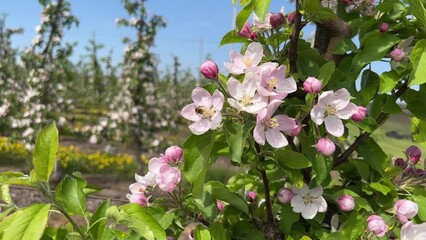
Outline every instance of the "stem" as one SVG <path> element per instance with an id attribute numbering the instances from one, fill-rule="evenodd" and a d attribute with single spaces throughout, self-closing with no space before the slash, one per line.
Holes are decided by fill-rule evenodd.
<path id="1" fill-rule="evenodd" d="M 334 159 L 334 163 L 333 166 L 334 167 L 338 166 L 347 160 L 350 155 L 358 148 L 360 144 L 364 142 L 373 133 L 364 132 L 356 138 L 353 144 L 344 152 L 341 155 Z M 402 84 L 396 92 L 395 95 L 398 99 L 408 88 L 408 86 L 406 82 Z M 377 118 L 376 121 L 379 126 L 384 123 L 389 115 L 390 114 L 382 112 Z"/>
<path id="2" fill-rule="evenodd" d="M 293 32 L 292 33 L 290 47 L 289 51 L 288 56 L 290 63 L 290 69 L 292 73 L 298 72 L 297 71 L 297 49 L 301 28 L 301 15 L 299 11 L 299 0 L 296 0 L 295 5 L 295 14 L 296 14 Z"/>
<path id="3" fill-rule="evenodd" d="M 265 202 L 267 213 L 267 223 L 270 224 L 275 224 L 274 219 L 272 211 L 272 207 L 270 194 L 269 185 L 269 181 L 267 177 L 266 172 L 265 170 L 259 170 L 261 174 L 262 180 L 264 186 L 265 198 Z M 259 153 L 260 151 L 260 145 L 257 143 L 255 143 L 256 152 Z M 259 161 L 261 162 L 265 161 L 264 156 L 258 154 Z"/>

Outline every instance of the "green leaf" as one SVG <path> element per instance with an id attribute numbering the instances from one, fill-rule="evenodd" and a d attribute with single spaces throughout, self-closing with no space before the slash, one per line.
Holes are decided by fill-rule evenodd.
<path id="1" fill-rule="evenodd" d="M 311 20 L 314 22 L 321 22 L 329 20 L 333 20 L 337 18 L 336 14 L 334 14 L 334 13 L 330 8 L 326 8 L 322 7 L 316 13 L 312 15 Z"/>
<path id="2" fill-rule="evenodd" d="M 54 165 L 59 142 L 58 141 L 58 131 L 56 127 L 55 122 L 53 122 L 45 128 L 39 133 L 37 137 L 32 161 L 34 168 L 31 174 L 31 179 L 38 181 L 49 181 L 50 176 L 53 170 Z"/>
<path id="3" fill-rule="evenodd" d="M 398 97 L 394 95 L 391 95 L 387 97 L 387 100 L 385 104 L 382 108 L 382 110 L 384 113 L 393 114 L 398 114 L 402 113 L 402 110 L 398 103 L 397 104 Z"/>
<path id="4" fill-rule="evenodd" d="M 318 79 L 322 81 L 323 86 L 327 86 L 326 85 L 330 79 L 335 69 L 335 63 L 332 61 L 330 61 L 323 65 L 322 65 L 319 71 Z"/>
<path id="5" fill-rule="evenodd" d="M 410 55 L 411 62 L 413 63 L 413 69 L 410 75 L 409 84 L 409 86 L 417 85 L 422 84 L 426 82 L 426 68 L 423 66 L 426 66 L 426 40 L 424 39 L 423 39 L 416 43 L 416 44 L 413 50 Z"/>
<path id="6" fill-rule="evenodd" d="M 367 222 L 365 217 L 361 214 L 358 213 L 360 212 L 353 211 L 350 216 L 347 222 L 344 226 L 342 231 L 343 237 L 342 239 L 353 240 L 359 239 L 360 237 L 364 232 L 367 226 L 366 225 Z"/>
<path id="7" fill-rule="evenodd" d="M 352 123 L 361 129 L 367 132 L 371 133 L 378 128 L 377 122 L 376 122 L 374 118 L 370 117 L 368 117 L 362 121 L 358 122 L 356 122 L 352 121 Z"/>
<path id="8" fill-rule="evenodd" d="M 226 34 L 223 37 L 219 45 L 220 46 L 227 45 L 225 44 L 238 43 L 248 43 L 249 41 L 247 38 L 239 36 L 237 32 L 235 30 L 231 30 Z"/>
<path id="9" fill-rule="evenodd" d="M 210 164 L 210 154 L 211 154 L 214 142 L 213 136 L 213 132 L 210 131 L 202 135 L 191 135 L 183 145 L 184 155 L 185 162 L 183 171 L 186 178 L 192 185 L 192 190 L 194 198 L 201 198 L 206 174 L 208 168 Z"/>
<path id="10" fill-rule="evenodd" d="M 274 153 L 276 161 L 277 161 L 280 166 L 284 165 L 289 168 L 294 169 L 301 169 L 306 168 L 311 166 L 311 162 L 309 160 L 304 154 L 296 152 L 285 150 L 276 150 Z"/>
<path id="11" fill-rule="evenodd" d="M 391 189 L 387 186 L 378 182 L 371 182 L 369 185 L 371 188 L 383 194 L 383 195 L 387 195 L 390 191 L 391 193 Z"/>
<path id="12" fill-rule="evenodd" d="M 319 11 L 320 7 L 320 1 L 314 0 L 306 0 L 302 2 L 305 10 L 306 10 L 308 14 L 313 14 Z"/>
<path id="13" fill-rule="evenodd" d="M 58 202 L 62 204 L 64 208 L 72 214 L 84 215 L 86 211 L 86 201 L 84 193 L 78 185 L 78 181 L 74 178 L 67 175 L 58 185 L 56 188 L 55 197 Z"/>
<path id="14" fill-rule="evenodd" d="M 204 227 L 200 225 L 198 225 L 195 229 L 195 239 L 200 240 L 210 240 L 211 238 L 209 230 Z"/>
<path id="15" fill-rule="evenodd" d="M 364 70 L 362 74 L 361 81 L 361 87 L 360 94 L 361 96 L 360 105 L 367 105 L 370 101 L 376 95 L 379 88 L 379 78 L 378 74 L 370 70 Z"/>
<path id="16" fill-rule="evenodd" d="M 426 110 L 425 112 L 426 106 L 426 86 L 420 84 L 420 88 L 418 92 L 412 89 L 407 89 L 405 93 L 403 94 L 402 98 L 407 104 L 407 109 L 416 117 L 425 121 L 426 121 Z"/>
<path id="17" fill-rule="evenodd" d="M 231 161 L 238 163 L 241 163 L 241 157 L 243 153 L 244 147 L 245 146 L 247 133 L 250 131 L 251 127 L 250 127 L 246 125 L 242 125 L 239 123 L 235 123 L 231 121 L 226 121 L 223 126 L 226 137 L 226 140 L 229 146 L 229 150 Z"/>
<path id="18" fill-rule="evenodd" d="M 318 154 L 315 160 L 312 161 L 312 168 L 315 172 L 315 182 L 317 186 L 321 185 L 321 184 L 329 175 L 333 165 L 333 157 L 326 157 L 322 155 Z"/>
<path id="19" fill-rule="evenodd" d="M 159 239 L 162 240 L 167 238 L 166 234 L 163 228 L 151 214 L 145 209 L 138 204 L 129 203 L 120 207 L 120 208 L 126 215 L 126 221 L 125 225 L 136 232 L 144 237 L 149 240 Z"/>
<path id="20" fill-rule="evenodd" d="M 93 215 L 90 220 L 90 231 L 89 231 L 93 238 L 94 239 L 99 239 L 102 235 L 106 225 L 106 211 L 110 206 L 110 200 L 105 200 L 105 201 L 101 203 Z"/>
<path id="21" fill-rule="evenodd" d="M 424 146 L 426 146 L 426 121 L 420 119 L 412 116 L 411 121 L 412 126 L 411 130 L 414 141 Z"/>
<path id="22" fill-rule="evenodd" d="M 318 64 L 311 59 L 306 57 L 301 57 L 300 54 L 297 60 L 297 67 L 299 74 L 306 78 L 310 76 L 317 76 L 319 72 L 319 68 Z"/>
<path id="23" fill-rule="evenodd" d="M 1 172 L 0 175 L 0 185 L 3 184 L 16 185 L 33 186 L 33 185 L 30 180 L 30 177 L 20 172 Z"/>
<path id="24" fill-rule="evenodd" d="M 426 11 L 422 1 L 420 0 L 408 0 L 409 6 L 409 8 L 418 21 L 419 22 L 419 26 L 423 26 L 423 28 L 426 24 Z"/>
<path id="25" fill-rule="evenodd" d="M 349 50 L 350 51 L 355 53 L 359 51 L 358 50 L 357 46 L 355 44 L 351 39 L 341 39 L 336 42 L 336 44 L 335 49 L 333 53 L 333 54 L 342 55 L 346 54 Z"/>
<path id="26" fill-rule="evenodd" d="M 209 226 L 209 230 L 211 237 L 212 240 L 228 240 L 229 238 L 224 227 L 221 222 L 214 222 Z"/>
<path id="27" fill-rule="evenodd" d="M 176 214 L 172 211 L 165 212 L 161 207 L 151 207 L 153 206 L 146 208 L 149 212 L 158 222 L 162 227 L 165 230 L 167 230 L 172 223 L 175 215 Z"/>
<path id="28" fill-rule="evenodd" d="M 281 208 L 281 213 L 280 217 L 281 221 L 280 222 L 279 227 L 281 231 L 287 234 L 289 234 L 292 229 L 293 224 L 299 221 L 300 217 L 300 214 L 294 212 L 290 204 L 284 204 Z"/>
<path id="29" fill-rule="evenodd" d="M 393 70 L 390 71 L 382 73 L 379 78 L 380 78 L 380 83 L 379 92 L 380 94 L 387 93 L 393 90 L 394 88 L 401 78 L 397 72 Z"/>
<path id="30" fill-rule="evenodd" d="M 420 188 L 416 188 L 413 192 L 412 195 L 414 200 L 417 204 L 419 209 L 418 214 L 419 217 L 422 221 L 426 221 L 426 192 L 424 189 Z"/>
<path id="31" fill-rule="evenodd" d="M 253 0 L 254 2 L 254 12 L 263 23 L 265 16 L 268 11 L 270 3 L 271 0 Z"/>
<path id="32" fill-rule="evenodd" d="M 376 142 L 372 138 L 368 138 L 367 140 L 360 144 L 360 145 L 357 150 L 357 151 L 371 167 L 380 173 L 384 172 L 383 171 L 387 166 L 387 156 Z"/>
<path id="33" fill-rule="evenodd" d="M 216 181 L 209 181 L 206 185 L 206 189 L 208 189 L 207 191 L 211 192 L 213 198 L 224 201 L 225 202 L 247 214 L 249 214 L 248 207 L 248 206 L 244 199 L 241 198 L 241 196 L 229 190 L 227 186 L 226 187 L 223 183 Z"/>
<path id="34" fill-rule="evenodd" d="M 10 194 L 10 190 L 9 185 L 5 184 L 4 185 L 0 185 L 0 196 L 2 201 L 9 205 L 14 205 L 12 198 Z"/>
<path id="35" fill-rule="evenodd" d="M 50 205 L 48 204 L 37 204 L 20 210 L 16 212 L 16 216 L 9 226 L 4 230 L 3 240 L 17 240 L 40 239 L 44 231 L 47 222 Z"/>
<path id="36" fill-rule="evenodd" d="M 252 12 L 254 8 L 253 3 L 251 0 L 238 14 L 236 18 L 236 26 L 238 30 L 241 30 L 248 18 Z"/>

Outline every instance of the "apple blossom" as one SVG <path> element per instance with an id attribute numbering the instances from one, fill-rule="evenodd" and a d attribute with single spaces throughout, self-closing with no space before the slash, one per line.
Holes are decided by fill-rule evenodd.
<path id="1" fill-rule="evenodd" d="M 256 142 L 261 145 L 265 145 L 266 140 L 272 147 L 276 148 L 280 148 L 288 145 L 288 141 L 282 132 L 290 132 L 294 130 L 297 126 L 295 120 L 287 116 L 282 114 L 272 117 L 272 115 L 282 102 L 283 101 L 277 100 L 273 100 L 269 105 L 267 109 L 264 109 L 259 112 L 256 119 L 256 125 L 253 132 L 253 135 Z"/>
<path id="2" fill-rule="evenodd" d="M 400 240 L 422 240 L 426 239 L 426 223 L 416 224 L 410 221 L 408 221 L 402 226 L 400 234 Z"/>
<path id="3" fill-rule="evenodd" d="M 302 189 L 295 188 L 294 186 L 292 190 L 294 194 L 295 194 L 291 200 L 291 206 L 293 207 L 293 211 L 297 213 L 301 213 L 303 218 L 308 219 L 312 219 L 316 216 L 317 212 L 325 212 L 327 209 L 327 203 L 322 196 L 323 192 L 323 189 L 321 185 L 311 189 L 304 183 Z"/>
<path id="4" fill-rule="evenodd" d="M 172 163 L 177 163 L 181 162 L 181 159 L 183 152 L 182 148 L 181 148 L 177 146 L 170 146 L 170 147 L 166 149 L 164 157 L 165 158 L 167 163 L 174 162 Z"/>
<path id="5" fill-rule="evenodd" d="M 395 203 L 395 204 L 394 208 L 396 212 L 397 217 L 402 224 L 406 223 L 410 217 L 411 218 L 412 218 L 417 215 L 418 211 L 418 205 L 414 202 L 409 200 L 401 199 Z"/>
<path id="6" fill-rule="evenodd" d="M 257 193 L 253 191 L 248 191 L 247 195 L 251 200 L 255 200 L 257 196 Z"/>
<path id="7" fill-rule="evenodd" d="M 200 135 L 206 132 L 210 129 L 216 129 L 220 124 L 222 120 L 221 110 L 222 110 L 224 102 L 224 97 L 222 93 L 216 89 L 212 96 L 208 91 L 200 87 L 196 87 L 192 92 L 192 98 L 194 103 L 188 105 L 183 108 L 181 114 L 185 119 L 195 122 L 188 127 L 194 135 Z"/>
<path id="8" fill-rule="evenodd" d="M 389 24 L 385 22 L 383 23 L 381 23 L 379 27 L 379 31 L 385 33 L 387 32 L 389 28 Z"/>
<path id="9" fill-rule="evenodd" d="M 156 183 L 156 174 L 153 173 L 148 171 L 146 175 L 142 176 L 135 174 L 135 179 L 137 182 L 147 186 L 154 186 Z"/>
<path id="10" fill-rule="evenodd" d="M 278 199 L 281 203 L 290 203 L 292 198 L 293 198 L 294 194 L 295 195 L 291 189 L 287 188 L 281 188 L 278 193 L 277 195 Z"/>
<path id="11" fill-rule="evenodd" d="M 357 112 L 352 115 L 351 119 L 355 121 L 356 122 L 357 122 L 361 121 L 365 119 L 367 114 L 367 109 L 365 107 L 361 106 L 357 106 L 358 110 Z"/>
<path id="12" fill-rule="evenodd" d="M 395 48 L 395 49 L 391 51 L 390 56 L 392 59 L 392 60 L 396 62 L 400 62 L 404 60 L 406 56 L 406 54 L 403 50 L 399 48 Z"/>
<path id="13" fill-rule="evenodd" d="M 129 190 L 131 191 L 131 194 L 127 194 L 126 196 L 128 200 L 132 203 L 136 203 L 139 204 L 144 207 L 147 206 L 148 201 L 145 195 L 146 185 L 142 184 L 137 182 L 138 183 L 134 183 L 129 186 Z"/>
<path id="14" fill-rule="evenodd" d="M 320 138 L 318 141 L 317 145 L 316 143 L 316 149 L 317 151 L 325 156 L 331 156 L 334 152 L 336 147 L 335 146 L 334 142 L 327 138 Z"/>
<path id="15" fill-rule="evenodd" d="M 242 28 L 239 33 L 240 36 L 249 38 L 253 40 L 255 40 L 257 37 L 257 33 L 252 31 L 250 23 L 247 21 Z"/>
<path id="16" fill-rule="evenodd" d="M 149 172 L 154 173 L 152 174 L 158 175 L 160 173 L 160 169 L 165 165 L 167 165 L 167 161 L 163 156 L 161 157 L 155 157 L 151 159 L 150 160 L 148 164 L 148 168 Z"/>
<path id="17" fill-rule="evenodd" d="M 253 15 L 253 19 L 254 25 L 257 29 L 262 30 L 271 29 L 272 27 L 271 23 L 270 22 L 270 18 L 272 14 L 271 13 L 267 13 L 264 18 L 263 21 L 255 14 Z"/>
<path id="18" fill-rule="evenodd" d="M 207 78 L 212 79 L 216 79 L 218 75 L 219 71 L 218 67 L 216 63 L 210 60 L 207 61 L 201 65 L 200 70 L 201 73 Z"/>
<path id="19" fill-rule="evenodd" d="M 175 167 L 172 167 L 168 165 L 163 165 L 165 166 L 162 166 L 159 173 L 156 178 L 156 182 L 159 188 L 164 191 L 167 192 L 172 192 L 177 185 L 181 180 L 181 173 L 179 169 Z"/>
<path id="20" fill-rule="evenodd" d="M 313 108 L 310 113 L 313 121 L 318 125 L 321 125 L 324 121 L 327 132 L 334 136 L 339 137 L 343 135 L 344 131 L 344 126 L 341 119 L 349 119 L 352 115 L 358 111 L 358 107 L 354 104 L 350 102 L 350 94 L 346 89 L 342 88 L 335 92 L 331 91 L 327 91 L 322 93 L 319 97 L 318 102 Z"/>
<path id="21" fill-rule="evenodd" d="M 243 82 L 242 83 L 236 79 L 232 77 L 228 80 L 227 86 L 229 94 L 233 98 L 228 98 L 228 101 L 231 106 L 239 111 L 244 111 L 252 114 L 256 114 L 267 106 L 267 98 L 260 95 L 256 92 L 257 72 L 250 72 L 247 73 Z"/>
<path id="22" fill-rule="evenodd" d="M 256 85 L 258 93 L 263 96 L 277 96 L 278 99 L 282 99 L 286 97 L 288 93 L 296 92 L 297 86 L 295 80 L 291 77 L 285 78 L 286 72 L 286 66 L 281 66 L 276 69 L 275 64 L 263 64 L 259 67 L 260 71 L 260 81 L 257 82 Z"/>
<path id="23" fill-rule="evenodd" d="M 240 74 L 244 73 L 247 69 L 250 69 L 257 66 L 261 62 L 263 55 L 263 48 L 261 44 L 256 42 L 251 42 L 248 46 L 244 55 L 238 53 L 233 50 L 232 49 L 230 53 L 231 63 L 224 63 L 225 66 L 228 72 L 234 74 Z"/>
<path id="24" fill-rule="evenodd" d="M 304 91 L 313 94 L 315 94 L 320 92 L 322 88 L 322 82 L 314 77 L 309 77 L 303 82 Z"/>
<path id="25" fill-rule="evenodd" d="M 270 20 L 269 18 L 270 22 L 270 23 L 272 27 L 273 28 L 277 29 L 278 28 L 283 24 L 285 23 L 285 19 L 283 14 L 281 13 L 273 13 L 272 15 L 271 13 Z"/>
<path id="26" fill-rule="evenodd" d="M 341 196 L 337 201 L 338 204 L 340 209 L 345 212 L 353 210 L 355 206 L 355 202 L 353 197 L 350 195 L 344 194 L 346 195 Z"/>
<path id="27" fill-rule="evenodd" d="M 416 146 L 412 145 L 406 149 L 406 154 L 408 157 L 409 162 L 413 165 L 416 165 L 420 159 L 421 157 L 421 150 Z"/>
<path id="28" fill-rule="evenodd" d="M 374 232 L 373 233 L 374 235 L 378 237 L 383 237 L 386 233 L 388 231 L 388 227 L 384 221 L 383 218 L 377 215 L 370 215 L 367 219 L 368 231 Z"/>

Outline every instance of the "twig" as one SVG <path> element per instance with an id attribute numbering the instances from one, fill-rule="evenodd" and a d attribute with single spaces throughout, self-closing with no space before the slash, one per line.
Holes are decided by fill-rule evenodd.
<path id="1" fill-rule="evenodd" d="M 301 27 L 301 15 L 299 11 L 299 0 L 296 0 L 295 5 L 296 9 L 295 10 L 295 14 L 296 14 L 294 26 L 291 38 L 290 48 L 289 49 L 288 56 L 290 64 L 290 71 L 293 73 L 297 72 L 297 51 L 298 43 L 300 35 Z"/>

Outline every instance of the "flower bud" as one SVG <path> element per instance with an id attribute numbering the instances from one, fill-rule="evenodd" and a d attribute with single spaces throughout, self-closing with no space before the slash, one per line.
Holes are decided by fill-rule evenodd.
<path id="1" fill-rule="evenodd" d="M 291 201 L 291 200 L 295 194 L 288 188 L 281 188 L 278 193 L 277 195 L 278 199 L 281 203 L 290 203 Z"/>
<path id="2" fill-rule="evenodd" d="M 421 155 L 421 150 L 417 147 L 413 145 L 406 149 L 406 155 L 408 156 L 409 160 L 412 165 L 416 165 L 420 159 Z"/>
<path id="3" fill-rule="evenodd" d="M 353 114 L 351 118 L 356 122 L 357 122 L 361 121 L 365 119 L 367 114 L 367 109 L 365 107 L 361 106 L 356 106 L 358 107 L 358 111 L 357 112 Z"/>
<path id="4" fill-rule="evenodd" d="M 374 232 L 373 233 L 374 235 L 378 237 L 383 237 L 386 233 L 388 231 L 388 227 L 384 221 L 383 218 L 377 215 L 372 215 L 367 218 L 368 227 L 368 231 Z"/>
<path id="5" fill-rule="evenodd" d="M 389 24 L 385 22 L 383 23 L 381 23 L 379 27 L 379 31 L 383 33 L 386 33 L 387 32 L 389 28 Z"/>
<path id="6" fill-rule="evenodd" d="M 313 94 L 318 93 L 321 91 L 322 87 L 322 82 L 314 77 L 309 77 L 303 82 L 304 91 Z"/>
<path id="7" fill-rule="evenodd" d="M 287 22 L 290 24 L 294 24 L 294 23 L 296 19 L 296 13 L 294 12 L 290 13 L 289 13 L 287 17 Z"/>
<path id="8" fill-rule="evenodd" d="M 280 27 L 281 25 L 285 23 L 285 19 L 283 14 L 281 13 L 273 13 L 270 17 L 270 23 L 272 27 L 276 29 Z"/>
<path id="9" fill-rule="evenodd" d="M 406 223 L 408 220 L 408 218 L 412 218 L 416 216 L 418 212 L 418 205 L 414 202 L 409 200 L 401 199 L 400 198 L 395 204 L 394 208 L 396 212 L 397 217 L 402 224 Z"/>
<path id="10" fill-rule="evenodd" d="M 294 137 L 299 135 L 301 131 L 302 126 L 299 122 L 295 121 L 295 128 L 288 134 L 293 137 Z"/>
<path id="11" fill-rule="evenodd" d="M 420 178 L 425 176 L 426 173 L 425 170 L 421 169 L 416 169 L 415 172 L 416 176 Z"/>
<path id="12" fill-rule="evenodd" d="M 207 78 L 212 79 L 216 79 L 218 75 L 219 71 L 218 67 L 216 63 L 210 60 L 207 61 L 201 65 L 200 70 L 201 73 Z"/>
<path id="13" fill-rule="evenodd" d="M 391 51 L 393 52 L 390 53 L 390 57 L 391 57 L 393 61 L 398 62 L 400 62 L 404 60 L 406 56 L 406 54 L 402 49 L 398 48 L 395 49 Z"/>
<path id="14" fill-rule="evenodd" d="M 240 31 L 239 34 L 241 37 L 245 37 L 249 38 L 252 33 L 251 26 L 249 22 L 247 20 L 246 22 Z"/>
<path id="15" fill-rule="evenodd" d="M 317 151 L 325 156 L 330 156 L 334 153 L 335 149 L 335 144 L 329 139 L 325 138 L 320 138 L 318 141 L 317 145 L 316 143 L 316 149 Z"/>
<path id="16" fill-rule="evenodd" d="M 257 33 L 256 32 L 252 32 L 249 37 L 250 37 L 251 40 L 253 40 L 257 39 Z"/>
<path id="17" fill-rule="evenodd" d="M 253 191 L 248 191 L 247 195 L 251 200 L 255 200 L 257 196 L 257 193 Z"/>
<path id="18" fill-rule="evenodd" d="M 415 171 L 413 167 L 412 166 L 408 166 L 405 170 L 405 174 L 408 175 L 414 175 L 415 173 Z"/>
<path id="19" fill-rule="evenodd" d="M 350 0 L 343 0 L 343 3 L 347 5 L 351 4 L 353 2 Z"/>
<path id="20" fill-rule="evenodd" d="M 165 158 L 167 163 L 171 163 L 170 162 L 174 163 L 178 163 L 182 160 L 181 159 L 183 152 L 182 148 L 181 148 L 177 146 L 170 146 L 170 147 L 166 149 L 164 157 Z"/>
<path id="21" fill-rule="evenodd" d="M 402 158 L 397 158 L 394 162 L 394 166 L 404 168 L 405 162 Z"/>
<path id="22" fill-rule="evenodd" d="M 125 195 L 130 202 L 131 203 L 136 203 L 146 208 L 148 201 L 144 193 L 142 192 L 138 192 L 140 193 L 134 193 Z"/>
<path id="23" fill-rule="evenodd" d="M 217 200 L 217 209 L 220 213 L 224 208 L 225 207 L 223 202 L 221 200 Z"/>
<path id="24" fill-rule="evenodd" d="M 355 202 L 353 197 L 349 195 L 342 195 L 337 201 L 338 204 L 340 209 L 345 212 L 353 210 L 355 206 Z"/>

